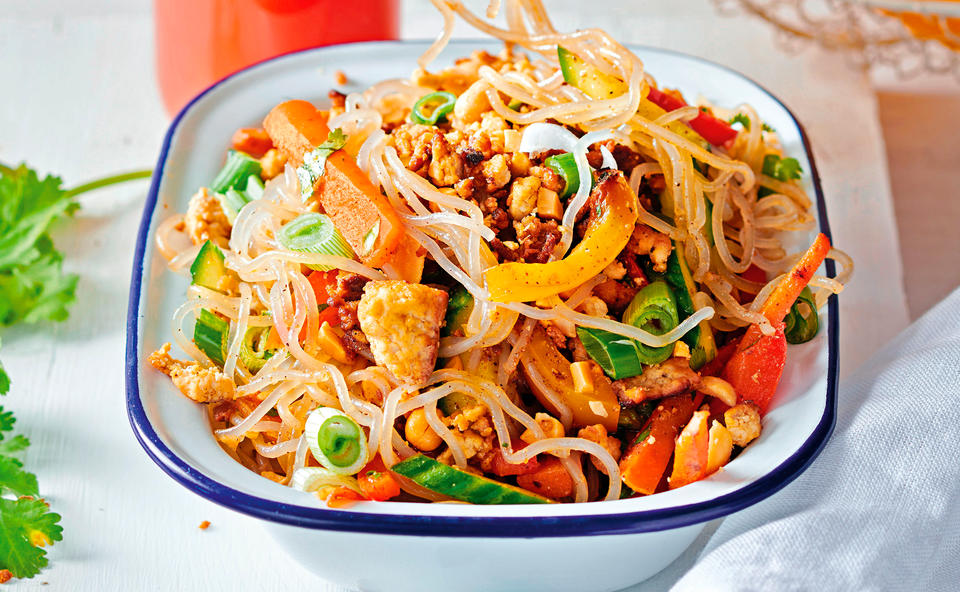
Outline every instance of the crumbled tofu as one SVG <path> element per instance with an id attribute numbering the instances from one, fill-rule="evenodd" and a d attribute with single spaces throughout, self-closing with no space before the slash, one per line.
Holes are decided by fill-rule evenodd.
<path id="1" fill-rule="evenodd" d="M 514 220 L 520 220 L 529 214 L 533 212 L 536 208 L 541 182 L 539 178 L 534 176 L 516 178 L 511 186 L 508 199 L 509 209 L 509 213 Z"/>
<path id="2" fill-rule="evenodd" d="M 611 455 L 615 461 L 619 461 L 621 454 L 621 441 L 615 437 L 609 435 L 605 427 L 601 424 L 596 424 L 579 429 L 578 437 L 594 442 L 604 447 Z M 591 460 L 599 471 L 605 474 L 607 473 L 605 466 L 595 457 L 591 455 Z"/>
<path id="3" fill-rule="evenodd" d="M 187 233 L 193 243 L 198 245 L 209 239 L 222 248 L 227 248 L 232 226 L 223 211 L 220 203 L 215 194 L 211 193 L 207 188 L 201 188 L 190 200 L 187 209 L 184 222 Z"/>
<path id="4" fill-rule="evenodd" d="M 217 403 L 237 399 L 237 391 L 233 380 L 225 375 L 216 367 L 202 368 L 198 362 L 186 362 L 174 359 L 169 354 L 171 345 L 167 342 L 158 350 L 154 352 L 147 358 L 147 362 L 157 369 L 170 377 L 172 382 L 185 396 L 198 403 Z"/>
<path id="5" fill-rule="evenodd" d="M 667 262 L 672 249 L 672 242 L 669 236 L 657 231 L 643 223 L 637 223 L 626 249 L 638 255 L 648 255 L 656 272 L 664 272 L 667 268 Z"/>
<path id="6" fill-rule="evenodd" d="M 727 429 L 731 434 L 734 444 L 738 446 L 745 446 L 758 437 L 761 432 L 761 420 L 758 408 L 753 403 L 740 403 L 727 410 L 724 414 L 724 422 Z"/>
<path id="7" fill-rule="evenodd" d="M 287 161 L 286 157 L 278 149 L 270 148 L 260 160 L 261 166 L 261 178 L 266 181 L 271 179 L 277 176 L 283 172 Z"/>
<path id="8" fill-rule="evenodd" d="M 502 154 L 498 154 L 482 164 L 483 175 L 487 178 L 487 191 L 495 191 L 505 186 L 511 180 L 511 174 L 506 157 Z"/>
<path id="9" fill-rule="evenodd" d="M 447 292 L 419 284 L 411 284 L 401 281 L 372 281 L 366 284 L 358 309 L 358 318 L 361 328 L 368 339 L 375 361 L 389 371 L 401 382 L 418 388 L 424 384 L 432 372 L 436 362 L 440 331 L 447 305 Z"/>

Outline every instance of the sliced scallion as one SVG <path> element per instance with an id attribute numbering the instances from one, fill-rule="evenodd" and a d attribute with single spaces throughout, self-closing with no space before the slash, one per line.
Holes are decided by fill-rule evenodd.
<path id="1" fill-rule="evenodd" d="M 264 186 L 258 175 L 249 175 L 246 180 L 234 186 L 229 188 L 222 194 L 217 194 L 222 209 L 231 224 L 233 224 L 237 216 L 244 207 L 252 201 L 262 198 Z"/>
<path id="2" fill-rule="evenodd" d="M 350 246 L 336 228 L 330 218 L 323 214 L 310 212 L 302 214 L 282 227 L 276 236 L 283 247 L 293 251 L 333 255 L 353 259 L 354 254 Z M 311 269 L 326 271 L 333 267 L 322 265 L 308 265 Z"/>
<path id="3" fill-rule="evenodd" d="M 239 356 L 241 361 L 248 371 L 255 374 L 261 369 L 269 358 L 273 355 L 275 350 L 269 350 L 264 347 L 269 331 L 269 327 L 252 327 L 247 330 L 239 352 Z"/>
<path id="4" fill-rule="evenodd" d="M 812 292 L 809 287 L 805 287 L 792 306 L 784 321 L 785 325 L 784 330 L 787 342 L 793 344 L 805 343 L 815 337 L 819 329 L 819 317 L 814 298 Z"/>
<path id="5" fill-rule="evenodd" d="M 310 492 L 315 492 L 324 487 L 346 487 L 358 493 L 362 493 L 355 478 L 333 472 L 327 469 L 319 467 L 303 467 L 295 470 L 291 478 L 290 487 L 301 491 Z"/>
<path id="6" fill-rule="evenodd" d="M 574 194 L 578 190 L 580 183 L 579 173 L 573 154 L 569 152 L 548 157 L 544 162 L 545 166 L 552 170 L 564 180 L 564 188 L 560 194 L 560 198 L 567 198 Z"/>
<path id="7" fill-rule="evenodd" d="M 643 369 L 634 341 L 621 335 L 599 329 L 583 327 L 577 327 L 576 331 L 588 355 L 601 366 L 608 375 L 615 380 L 626 378 L 640 374 Z"/>
<path id="8" fill-rule="evenodd" d="M 259 176 L 262 168 L 259 161 L 244 153 L 236 150 L 229 150 L 226 162 L 211 184 L 210 190 L 216 193 L 225 193 L 229 189 L 243 189 L 246 185 L 249 176 Z"/>
<path id="9" fill-rule="evenodd" d="M 435 91 L 427 94 L 420 98 L 413 106 L 411 113 L 411 120 L 415 123 L 427 125 L 435 125 L 440 122 L 446 121 L 447 115 L 453 111 L 457 98 L 454 94 L 443 91 Z"/>
<path id="10" fill-rule="evenodd" d="M 655 335 L 661 335 L 675 328 L 680 322 L 675 298 L 669 285 L 662 281 L 656 281 L 641 289 L 634 297 L 623 314 L 623 322 L 632 325 Z M 673 346 L 652 347 L 636 342 L 637 350 L 642 362 L 646 364 L 660 363 L 670 357 Z"/>
<path id="11" fill-rule="evenodd" d="M 577 333 L 587 353 L 611 377 L 616 380 L 638 375 L 643 371 L 643 365 L 657 364 L 669 358 L 674 346 L 651 347 L 634 340 L 604 330 L 582 327 L 577 327 Z M 665 281 L 657 281 L 646 286 L 637 293 L 624 313 L 622 321 L 656 335 L 661 335 L 675 328 L 679 323 L 677 307 L 672 291 Z"/>
<path id="12" fill-rule="evenodd" d="M 332 472 L 343 475 L 354 475 L 367 463 L 367 446 L 366 437 L 361 427 L 351 418 L 341 411 L 328 407 L 319 407 L 309 413 L 305 423 L 304 436 L 311 452 L 318 462 Z"/>

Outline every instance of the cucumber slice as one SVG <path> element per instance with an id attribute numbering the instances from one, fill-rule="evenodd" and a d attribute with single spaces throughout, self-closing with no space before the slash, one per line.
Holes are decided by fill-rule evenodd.
<path id="1" fill-rule="evenodd" d="M 214 362 L 221 366 L 224 364 L 224 354 L 227 349 L 227 340 L 229 332 L 229 324 L 225 321 L 207 309 L 202 309 L 195 323 L 193 339 L 198 348 Z"/>
<path id="2" fill-rule="evenodd" d="M 607 99 L 614 98 L 623 94 L 627 91 L 627 84 L 615 77 L 599 71 L 571 52 L 562 47 L 558 47 L 558 57 L 564 80 L 569 84 L 578 88 L 594 99 Z"/>
<path id="3" fill-rule="evenodd" d="M 475 405 L 475 399 L 467 394 L 459 392 L 453 392 L 441 398 L 438 402 L 438 407 L 445 416 L 451 416 L 461 410 Z"/>
<path id="4" fill-rule="evenodd" d="M 517 487 L 495 481 L 491 479 L 471 474 L 449 466 L 426 456 L 418 454 L 392 466 L 392 471 L 431 491 L 447 497 L 474 504 L 533 504 L 554 503 L 548 499 Z"/>
<path id="5" fill-rule="evenodd" d="M 451 335 L 458 329 L 466 324 L 473 309 L 473 298 L 469 292 L 461 286 L 457 286 L 450 294 L 449 296 L 445 320 L 445 324 L 441 331 L 441 336 L 447 336 Z"/>
<path id="6" fill-rule="evenodd" d="M 192 279 L 192 284 L 202 286 L 214 290 L 218 290 L 223 277 L 229 273 L 224 263 L 224 253 L 208 239 L 202 246 L 190 268 Z"/>

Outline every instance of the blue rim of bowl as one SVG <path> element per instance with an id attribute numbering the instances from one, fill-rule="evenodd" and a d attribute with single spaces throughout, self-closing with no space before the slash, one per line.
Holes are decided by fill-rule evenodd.
<path id="1" fill-rule="evenodd" d="M 160 183 L 173 137 L 181 120 L 197 101 L 228 80 L 263 65 L 295 55 L 323 52 L 332 48 L 315 48 L 286 54 L 260 62 L 220 80 L 192 99 L 175 117 L 166 134 L 144 208 L 135 250 L 128 307 L 125 374 L 128 417 L 136 438 L 153 461 L 174 480 L 208 500 L 239 512 L 266 520 L 310 529 L 404 535 L 455 537 L 561 537 L 626 534 L 667 530 L 701 523 L 737 512 L 776 493 L 802 473 L 819 454 L 832 433 L 836 418 L 838 368 L 838 305 L 836 295 L 828 300 L 828 359 L 825 409 L 820 421 L 805 442 L 785 461 L 752 483 L 734 492 L 704 502 L 642 511 L 596 515 L 537 517 L 466 517 L 370 514 L 288 504 L 247 494 L 227 486 L 205 475 L 176 455 L 161 439 L 147 417 L 139 392 L 138 334 L 144 257 L 151 221 L 158 199 Z M 766 88 L 731 68 L 689 54 L 645 46 L 631 45 L 644 51 L 676 55 L 728 71 L 752 83 L 787 112 L 800 133 L 816 197 L 820 231 L 832 238 L 820 178 L 806 131 L 789 108 Z M 385 42 L 364 42 L 344 45 L 402 45 L 416 41 L 389 41 Z M 835 277 L 835 263 L 828 259 L 826 266 L 828 276 Z"/>

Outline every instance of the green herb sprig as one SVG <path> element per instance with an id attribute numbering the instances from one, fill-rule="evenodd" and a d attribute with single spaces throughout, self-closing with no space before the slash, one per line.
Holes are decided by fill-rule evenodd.
<path id="1" fill-rule="evenodd" d="M 83 193 L 115 184 L 150 177 L 153 171 L 139 171 L 106 177 L 69 189 L 63 189 L 61 178 L 49 175 L 42 178 L 23 163 L 15 168 L 0 163 L 0 329 L 21 323 L 33 324 L 45 321 L 63 321 L 69 316 L 69 307 L 74 301 L 78 276 L 62 271 L 63 254 L 55 248 L 49 230 L 56 221 L 72 216 L 79 207 L 75 197 Z M 0 568 L 19 578 L 33 578 L 48 562 L 44 547 L 62 539 L 61 516 L 50 511 L 48 504 L 40 497 L 37 477 L 24 468 L 21 459 L 30 442 L 25 436 L 12 434 L 15 422 L 13 414 L 0 406 Z M 6 395 L 11 387 L 10 377 L 0 363 L 0 395 Z"/>

